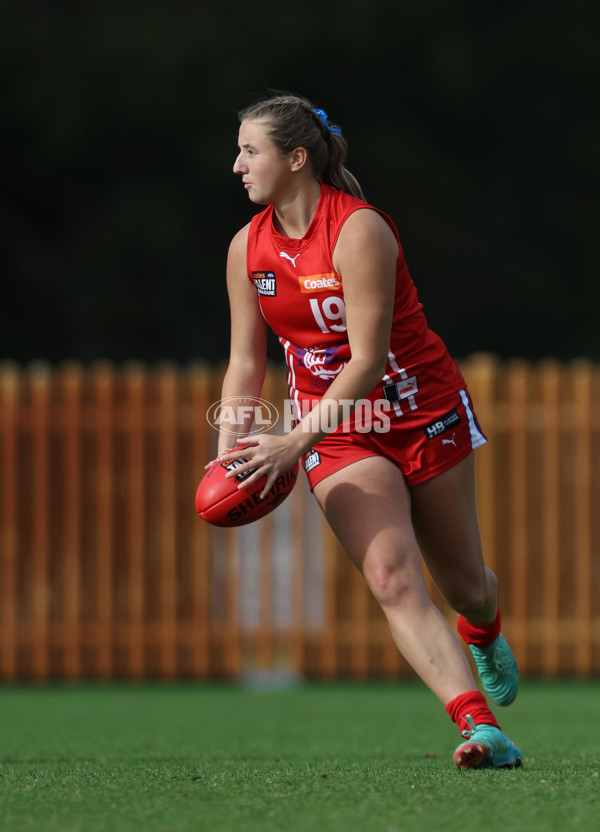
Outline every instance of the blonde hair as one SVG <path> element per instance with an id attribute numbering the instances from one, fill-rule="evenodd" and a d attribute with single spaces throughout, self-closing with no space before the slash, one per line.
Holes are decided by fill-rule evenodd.
<path id="1" fill-rule="evenodd" d="M 348 146 L 339 129 L 335 124 L 329 122 L 324 112 L 315 108 L 308 99 L 288 94 L 279 94 L 260 101 L 246 108 L 239 113 L 240 123 L 247 119 L 264 123 L 269 138 L 282 154 L 288 153 L 298 147 L 304 147 L 307 151 L 312 169 L 317 179 L 325 183 L 361 199 L 365 198 L 357 179 L 343 165 L 347 154 Z"/>

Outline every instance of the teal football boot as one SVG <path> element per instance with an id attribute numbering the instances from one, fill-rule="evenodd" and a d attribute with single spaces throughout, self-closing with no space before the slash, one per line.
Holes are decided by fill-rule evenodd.
<path id="1" fill-rule="evenodd" d="M 497 727 L 485 724 L 475 725 L 471 715 L 466 715 L 469 727 L 460 732 L 466 741 L 459 745 L 454 754 L 455 765 L 460 769 L 475 769 L 516 768 L 522 766 L 522 757 L 521 753 L 514 743 Z"/>
<path id="2" fill-rule="evenodd" d="M 501 633 L 488 647 L 483 648 L 469 645 L 470 650 L 474 658 L 482 685 L 487 693 L 498 705 L 505 706 L 511 704 L 517 696 L 519 684 L 519 674 L 517 662 L 511 650 Z"/>

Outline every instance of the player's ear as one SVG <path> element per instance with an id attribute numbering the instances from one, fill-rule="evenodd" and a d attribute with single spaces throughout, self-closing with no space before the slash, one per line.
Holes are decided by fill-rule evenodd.
<path id="1" fill-rule="evenodd" d="M 298 147 L 292 151 L 290 155 L 291 161 L 291 171 L 298 171 L 302 169 L 306 164 L 308 159 L 308 153 L 304 147 Z"/>

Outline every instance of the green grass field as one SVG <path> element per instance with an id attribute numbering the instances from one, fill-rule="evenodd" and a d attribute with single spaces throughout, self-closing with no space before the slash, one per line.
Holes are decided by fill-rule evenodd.
<path id="1" fill-rule="evenodd" d="M 0 749 L 0 829 L 4 832 L 188 832 L 272 832 L 379 832 L 482 829 L 487 831 L 595 829 L 600 821 L 600 735 L 598 729 L 600 683 L 529 683 L 524 684 L 515 705 L 497 712 L 503 729 L 519 744 L 524 756 L 523 770 L 457 771 L 451 761 L 459 735 L 431 693 L 418 683 L 351 685 L 311 685 L 285 690 L 251 690 L 238 687 L 189 685 L 0 687 L 2 723 Z"/>

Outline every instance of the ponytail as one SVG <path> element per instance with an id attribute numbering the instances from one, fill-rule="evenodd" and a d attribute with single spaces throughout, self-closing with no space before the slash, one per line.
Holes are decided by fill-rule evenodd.
<path id="1" fill-rule="evenodd" d="M 362 189 L 358 181 L 354 176 L 343 164 L 346 156 L 347 148 L 347 144 L 344 138 L 340 135 L 338 136 L 332 133 L 329 138 L 329 161 L 320 178 L 325 183 L 330 185 L 362 200 L 365 199 Z"/>

